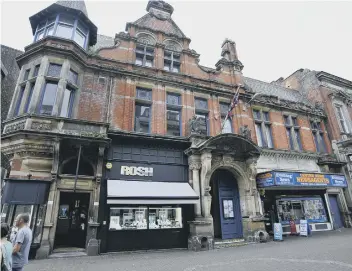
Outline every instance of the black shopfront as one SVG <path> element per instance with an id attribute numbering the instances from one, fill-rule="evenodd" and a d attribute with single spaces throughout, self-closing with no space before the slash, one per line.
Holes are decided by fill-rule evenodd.
<path id="1" fill-rule="evenodd" d="M 189 231 L 188 221 L 193 219 L 194 203 L 199 199 L 188 182 L 188 163 L 183 151 L 188 147 L 188 142 L 156 140 L 143 138 L 123 138 L 119 137 L 113 140 L 107 155 L 107 160 L 105 164 L 105 177 L 102 183 L 99 214 L 102 227 L 99 236 L 101 240 L 101 252 L 177 248 L 186 248 Z"/>

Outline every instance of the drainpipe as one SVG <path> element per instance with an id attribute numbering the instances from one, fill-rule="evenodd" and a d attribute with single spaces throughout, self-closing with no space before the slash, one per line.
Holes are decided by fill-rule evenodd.
<path id="1" fill-rule="evenodd" d="M 76 192 L 76 188 L 77 184 L 78 174 L 80 162 L 81 154 L 82 146 L 81 144 L 79 145 L 78 158 L 77 162 L 76 171 L 74 185 L 74 193 Z"/>

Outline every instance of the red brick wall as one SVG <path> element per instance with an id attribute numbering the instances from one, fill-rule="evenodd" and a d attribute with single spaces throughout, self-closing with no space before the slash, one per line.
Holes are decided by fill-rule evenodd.
<path id="1" fill-rule="evenodd" d="M 274 111 L 270 111 L 269 113 L 269 117 L 272 124 L 272 128 L 273 144 L 275 149 L 287 149 L 289 148 L 288 137 L 287 139 L 286 129 L 284 125 L 284 121 L 283 119 L 282 112 Z"/>

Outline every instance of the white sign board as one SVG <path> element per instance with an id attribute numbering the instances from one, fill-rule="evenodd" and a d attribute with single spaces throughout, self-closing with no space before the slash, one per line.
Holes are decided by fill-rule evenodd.
<path id="1" fill-rule="evenodd" d="M 307 220 L 300 220 L 300 236 L 308 236 L 308 225 L 309 227 Z"/>

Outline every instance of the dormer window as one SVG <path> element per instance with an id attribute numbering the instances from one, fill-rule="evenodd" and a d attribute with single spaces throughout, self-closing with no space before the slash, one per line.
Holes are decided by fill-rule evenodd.
<path id="1" fill-rule="evenodd" d="M 45 21 L 42 21 L 37 27 L 35 37 L 35 41 L 38 41 L 49 35 L 60 37 L 66 39 L 74 40 L 75 42 L 83 48 L 87 48 L 88 32 L 88 28 L 80 21 L 75 17 L 63 14 L 59 14 L 59 15 L 52 17 Z"/>
<path id="2" fill-rule="evenodd" d="M 154 48 L 146 45 L 137 45 L 136 50 L 136 59 L 135 64 L 138 65 L 149 67 L 153 67 L 154 53 Z"/>

